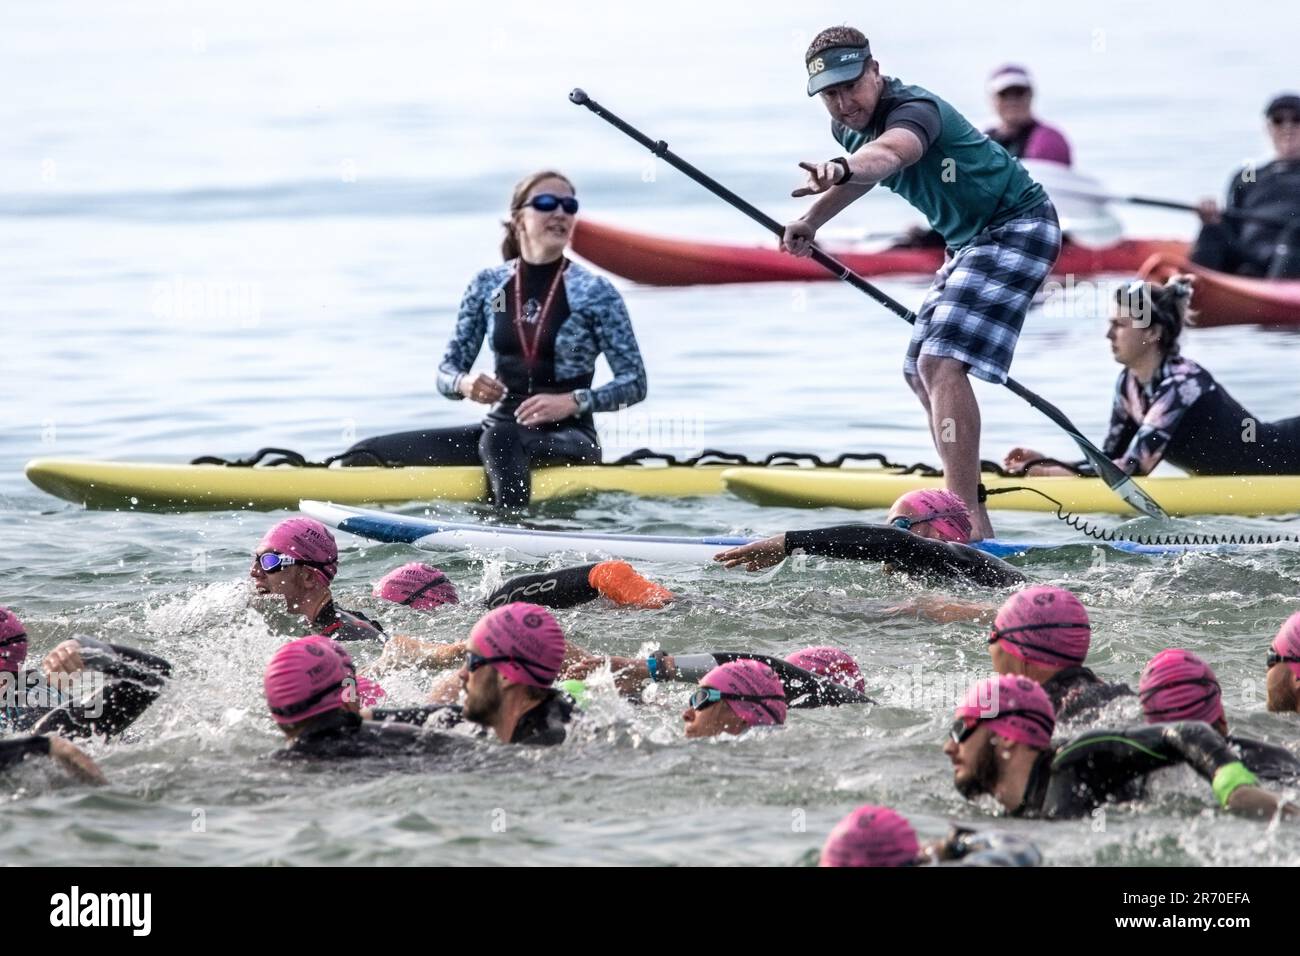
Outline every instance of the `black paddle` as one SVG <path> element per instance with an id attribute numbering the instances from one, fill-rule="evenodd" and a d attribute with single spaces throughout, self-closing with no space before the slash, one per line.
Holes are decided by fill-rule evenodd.
<path id="1" fill-rule="evenodd" d="M 1086 438 L 1058 408 L 1009 377 L 1002 384 L 1049 418 L 1071 437 L 1108 487 L 1136 510 L 1150 517 L 1167 520 L 1168 516 L 1158 503 Z M 587 108 L 663 160 L 779 237 L 784 236 L 784 226 L 670 151 L 665 141 L 654 141 L 594 101 L 582 89 L 574 89 L 569 95 L 571 102 Z M 896 315 L 914 324 L 916 315 L 840 262 L 813 245 L 811 258 L 836 276 L 864 293 Z"/>

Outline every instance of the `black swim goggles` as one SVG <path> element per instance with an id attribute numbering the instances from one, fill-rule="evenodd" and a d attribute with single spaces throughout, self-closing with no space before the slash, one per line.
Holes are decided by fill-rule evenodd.
<path id="1" fill-rule="evenodd" d="M 1082 660 L 1076 656 L 1064 654 L 1054 648 L 1028 640 L 1008 636 L 1012 634 L 1020 634 L 1024 632 L 1063 629 L 1089 629 L 1090 625 L 1085 622 L 1053 622 L 1047 623 L 1024 625 L 1004 629 L 992 628 L 987 644 L 991 645 L 1002 639 L 1014 645 L 1035 650 L 1043 654 L 1057 658 L 1064 663 L 1078 665 Z"/>
<path id="2" fill-rule="evenodd" d="M 964 516 L 965 512 L 951 511 L 932 513 L 920 518 L 913 518 L 906 516 L 898 516 L 890 521 L 890 525 L 901 530 L 909 530 L 916 526 L 944 518 L 959 518 Z"/>
<path id="3" fill-rule="evenodd" d="M 256 565 L 269 574 L 281 572 L 286 566 L 299 565 L 323 570 L 328 567 L 330 563 L 316 562 L 290 557 L 274 552 L 267 552 L 262 554 L 254 556 Z"/>
<path id="4" fill-rule="evenodd" d="M 1271 669 L 1275 665 L 1281 663 L 1295 663 L 1300 664 L 1300 657 L 1280 654 L 1274 650 L 1270 650 L 1266 658 L 1267 664 L 1267 668 Z"/>
<path id="5" fill-rule="evenodd" d="M 1046 729 L 1049 735 L 1054 731 L 1054 723 L 1043 714 L 1037 711 L 1021 710 L 1004 710 L 984 716 L 972 718 L 968 717 L 962 717 L 956 718 L 950 728 L 949 737 L 955 743 L 960 745 L 970 738 L 978 728 L 980 723 L 987 720 L 993 720 L 1005 717 L 1022 717 Z"/>
<path id="6" fill-rule="evenodd" d="M 575 197 L 567 196 L 562 197 L 547 193 L 535 195 L 520 206 L 527 206 L 544 213 L 552 212 L 558 208 L 562 208 L 564 212 L 571 216 L 576 215 L 579 209 L 579 202 Z"/>
<path id="7" fill-rule="evenodd" d="M 723 700 L 731 700 L 758 704 L 774 721 L 781 722 L 778 716 L 764 701 L 780 700 L 786 701 L 785 695 L 752 695 L 724 692 L 712 687 L 699 687 L 694 691 L 689 699 L 689 707 L 697 711 L 701 711 Z"/>
<path id="8" fill-rule="evenodd" d="M 487 657 L 467 650 L 464 667 L 466 671 L 471 674 L 483 666 L 506 662 L 511 662 L 519 665 L 535 679 L 547 684 L 553 681 L 555 675 L 545 675 L 543 666 L 537 662 L 524 658 L 512 655 L 507 655 Z"/>

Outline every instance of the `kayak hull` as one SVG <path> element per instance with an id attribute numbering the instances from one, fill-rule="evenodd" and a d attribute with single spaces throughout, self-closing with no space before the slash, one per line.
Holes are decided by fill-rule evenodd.
<path id="1" fill-rule="evenodd" d="M 571 244 L 573 251 L 597 266 L 629 280 L 652 285 L 672 286 L 780 281 L 822 281 L 836 278 L 810 259 L 794 257 L 770 247 L 749 247 L 699 242 L 647 235 L 585 220 L 578 220 Z M 1188 244 L 1174 240 L 1127 240 L 1105 249 L 1087 249 L 1067 242 L 1053 273 L 1084 275 L 1115 272 L 1133 273 L 1155 253 L 1183 254 Z M 864 252 L 830 248 L 828 252 L 865 277 L 934 273 L 943 263 L 945 253 L 942 248 L 898 249 Z"/>
<path id="2" fill-rule="evenodd" d="M 796 468 L 728 468 L 721 477 L 729 493 L 760 505 L 794 507 L 888 508 L 902 494 L 916 489 L 945 487 L 942 479 L 867 470 L 841 469 L 831 474 Z M 1160 477 L 1138 479 L 1140 485 L 1171 515 L 1268 515 L 1300 512 L 1300 476 Z M 988 489 L 1030 486 L 1061 502 L 1067 512 L 1079 513 L 1107 513 L 1131 515 L 1136 513 L 1099 479 L 1070 477 L 1034 478 L 1003 478 L 987 475 L 981 479 Z M 1035 493 L 1023 492 L 990 496 L 986 504 L 990 510 L 1054 511 L 1056 507 Z"/>
<path id="3" fill-rule="evenodd" d="M 1152 281 L 1162 282 L 1179 273 L 1191 274 L 1195 279 L 1191 307 L 1196 313 L 1194 324 L 1199 327 L 1208 327 L 1245 324 L 1280 327 L 1300 327 L 1300 280 L 1275 280 L 1235 276 L 1200 267 L 1180 256 L 1156 253 L 1143 266 L 1140 274 Z"/>
<path id="4" fill-rule="evenodd" d="M 53 495 L 93 509 L 153 511 L 254 510 L 294 509 L 303 497 L 358 504 L 386 504 L 438 500 L 468 502 L 487 501 L 487 483 L 481 467 L 361 467 L 339 468 L 257 467 L 37 459 L 26 465 L 26 476 L 34 485 Z M 619 491 L 646 496 L 685 497 L 721 494 L 723 465 L 662 467 L 634 465 L 548 467 L 533 471 L 533 500 L 568 497 L 605 491 Z"/>

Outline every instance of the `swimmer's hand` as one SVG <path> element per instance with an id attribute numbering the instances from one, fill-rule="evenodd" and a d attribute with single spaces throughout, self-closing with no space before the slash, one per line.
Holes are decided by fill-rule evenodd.
<path id="1" fill-rule="evenodd" d="M 620 693 L 627 696 L 632 696 L 639 693 L 644 683 L 651 679 L 645 659 L 637 658 L 588 656 L 579 660 L 568 666 L 561 676 L 565 680 L 582 680 L 608 665 L 613 674 L 616 686 Z"/>
<path id="2" fill-rule="evenodd" d="M 743 564 L 751 572 L 778 565 L 787 556 L 784 533 L 772 537 L 723 551 L 714 556 L 714 560 L 724 564 L 729 570 Z"/>
<path id="3" fill-rule="evenodd" d="M 1228 798 L 1227 809 L 1246 816 L 1271 817 L 1279 813 L 1285 818 L 1295 818 L 1300 813 L 1294 805 L 1257 786 L 1244 785 L 1236 788 Z"/>
<path id="4" fill-rule="evenodd" d="M 81 646 L 77 640 L 71 639 L 61 643 L 42 660 L 42 669 L 47 676 L 58 673 L 75 674 L 82 672 L 85 668 L 81 652 Z"/>
<path id="5" fill-rule="evenodd" d="M 466 653 L 465 643 L 460 641 L 447 644 L 427 642 L 405 635 L 393 635 L 385 643 L 382 655 L 372 668 L 376 674 L 399 666 L 412 666 L 435 670 L 459 667 Z"/>
<path id="6" fill-rule="evenodd" d="M 85 782 L 97 785 L 105 785 L 107 781 L 102 772 L 91 758 L 67 740 L 57 737 L 50 737 L 50 756 L 73 775 Z"/>

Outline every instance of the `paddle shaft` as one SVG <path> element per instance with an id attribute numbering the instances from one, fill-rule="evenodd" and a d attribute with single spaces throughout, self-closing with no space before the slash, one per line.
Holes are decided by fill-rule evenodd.
<path id="1" fill-rule="evenodd" d="M 669 150 L 666 142 L 653 140 L 600 105 L 579 88 L 570 92 L 570 100 L 577 105 L 584 106 L 675 168 L 767 229 L 779 238 L 785 236 L 783 225 Z M 1003 383 L 1008 389 L 1045 415 L 1073 439 L 1109 487 L 1116 490 L 1124 483 L 1130 494 L 1120 494 L 1136 508 L 1152 517 L 1168 518 L 1159 505 L 1138 489 L 1127 476 L 1081 433 L 1061 410 L 1008 376 Z M 890 311 L 912 324 L 917 320 L 916 314 L 853 271 L 848 266 L 813 245 L 810 257 L 837 277 L 863 292 Z M 1129 495 L 1137 495 L 1142 503 L 1134 500 Z"/>
<path id="2" fill-rule="evenodd" d="M 1125 196 L 1074 190 L 1067 187 L 1059 187 L 1051 191 L 1055 194 L 1090 200 L 1097 203 L 1122 203 L 1189 212 L 1199 212 L 1199 207 L 1189 203 L 1142 196 Z M 1231 208 L 1221 209 L 1221 215 L 1228 218 L 1259 222 L 1280 227 L 1292 225 L 1290 220 L 1265 213 Z"/>

